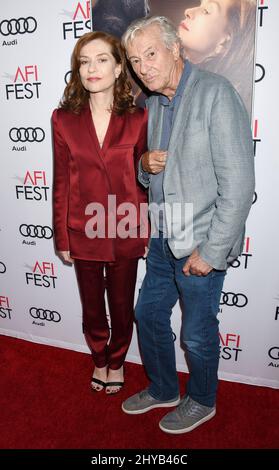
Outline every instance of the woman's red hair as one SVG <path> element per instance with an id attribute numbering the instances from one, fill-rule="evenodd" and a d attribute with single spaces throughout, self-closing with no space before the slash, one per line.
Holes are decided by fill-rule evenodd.
<path id="1" fill-rule="evenodd" d="M 128 79 L 125 53 L 119 39 L 107 33 L 99 31 L 84 34 L 77 42 L 73 51 L 71 61 L 71 78 L 64 91 L 63 97 L 60 103 L 60 107 L 73 112 L 79 114 L 84 106 L 88 103 L 90 93 L 82 85 L 79 74 L 80 64 L 80 53 L 83 46 L 96 39 L 100 39 L 109 45 L 111 49 L 111 52 L 117 64 L 121 64 L 121 72 L 115 83 L 114 92 L 114 101 L 112 111 L 113 112 L 119 115 L 123 114 L 126 111 L 133 112 L 135 107 L 133 103 L 134 99 L 131 93 L 131 84 Z"/>

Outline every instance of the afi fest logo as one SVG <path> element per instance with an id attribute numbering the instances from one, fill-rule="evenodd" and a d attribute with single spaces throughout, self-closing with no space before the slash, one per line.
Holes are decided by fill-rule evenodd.
<path id="1" fill-rule="evenodd" d="M 263 27 L 264 25 L 264 19 L 266 14 L 269 7 L 267 5 L 268 1 L 266 0 L 259 0 L 258 11 L 258 19 L 259 27 Z"/>
<path id="2" fill-rule="evenodd" d="M 233 360 L 231 361 L 237 362 L 239 358 L 239 353 L 243 351 L 240 348 L 240 335 L 232 333 L 228 333 L 224 334 L 219 333 L 220 343 L 220 353 L 219 355 L 220 359 L 229 360 Z"/>
<path id="3" fill-rule="evenodd" d="M 230 264 L 231 267 L 236 268 L 242 267 L 244 269 L 248 269 L 248 265 L 250 260 L 252 257 L 251 249 L 250 246 L 251 242 L 251 238 L 246 236 L 244 246 L 244 250 L 242 254 L 235 260 Z"/>
<path id="4" fill-rule="evenodd" d="M 39 73 L 37 65 L 26 65 L 24 66 L 18 66 L 13 79 L 13 83 L 7 84 L 6 87 L 6 99 L 8 100 L 13 99 L 17 100 L 26 99 L 39 99 L 39 89 L 42 84 L 39 80 Z"/>
<path id="5" fill-rule="evenodd" d="M 26 151 L 27 149 L 26 143 L 41 143 L 45 138 L 45 131 L 41 127 L 37 127 L 12 127 L 9 131 L 9 137 L 12 142 L 19 145 L 13 145 L 12 151 Z"/>
<path id="6" fill-rule="evenodd" d="M 55 269 L 53 263 L 44 261 L 40 263 L 37 260 L 31 272 L 25 272 L 26 285 L 33 285 L 37 287 L 44 287 L 48 288 L 50 287 L 55 288 L 56 284 L 57 276 L 55 276 Z"/>
<path id="7" fill-rule="evenodd" d="M 254 155 L 256 158 L 257 148 L 257 144 L 261 142 L 261 139 L 259 137 L 259 123 L 258 119 L 255 119 L 254 124 L 253 135 L 254 151 Z"/>
<path id="8" fill-rule="evenodd" d="M 10 306 L 10 302 L 8 297 L 6 296 L 0 295 L 0 318 L 7 319 L 11 320 L 11 314 L 12 310 Z"/>
<path id="9" fill-rule="evenodd" d="M 40 201 L 48 201 L 48 193 L 50 188 L 47 184 L 47 181 L 45 171 L 37 170 L 33 171 L 27 171 L 25 175 L 23 185 L 16 185 L 15 190 L 16 188 L 16 198 L 19 199 L 31 200 Z"/>
<path id="10" fill-rule="evenodd" d="M 6 38 L 11 37 L 14 39 L 6 40 L 6 39 L 2 42 L 2 46 L 13 46 L 18 44 L 17 38 L 14 38 L 15 36 L 18 37 L 19 35 L 30 34 L 34 33 L 37 28 L 37 22 L 35 18 L 31 16 L 26 17 L 14 18 L 9 19 L 5 19 L 0 22 L 0 34 Z"/>
<path id="11" fill-rule="evenodd" d="M 71 19 L 71 21 L 65 22 L 63 24 L 63 39 L 65 40 L 69 38 L 79 39 L 84 33 L 91 31 L 91 22 L 90 18 L 91 14 L 91 1 L 86 1 L 84 2 L 78 2 L 74 12 L 63 11 L 63 14 L 69 16 Z"/>

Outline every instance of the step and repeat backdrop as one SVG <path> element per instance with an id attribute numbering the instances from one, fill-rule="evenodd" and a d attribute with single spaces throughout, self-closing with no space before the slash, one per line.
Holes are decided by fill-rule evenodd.
<path id="1" fill-rule="evenodd" d="M 0 65 L 0 92 L 1 112 L 0 145 L 1 164 L 0 181 L 1 214 L 0 223 L 0 334 L 89 353 L 82 332 L 81 305 L 73 267 L 63 264 L 55 253 L 53 242 L 52 215 L 52 181 L 53 167 L 50 116 L 61 98 L 70 73 L 70 56 L 77 39 L 92 28 L 108 30 L 119 36 L 132 19 L 149 13 L 168 15 L 179 26 L 186 16 L 194 15 L 198 1 L 140 0 L 101 0 L 93 1 L 52 0 L 48 2 L 33 0 L 13 0 L 1 6 L 0 27 L 1 60 Z M 227 64 L 207 61 L 200 65 L 228 76 L 241 94 L 251 116 L 251 124 L 253 132 L 257 182 L 253 205 L 249 216 L 243 253 L 229 270 L 220 302 L 220 379 L 279 388 L 279 261 L 277 237 L 279 230 L 279 207 L 278 110 L 278 91 L 277 78 L 279 71 L 276 50 L 279 41 L 277 23 L 279 16 L 279 2 L 275 0 L 245 0 L 255 7 L 256 13 L 245 27 L 245 38 L 238 31 L 234 45 L 234 69 L 229 69 Z M 187 371 L 183 350 L 179 347 L 181 314 L 177 303 L 172 319 L 178 371 Z M 135 330 L 127 358 L 131 362 L 141 362 Z M 145 262 L 140 260 L 136 297 L 145 272 Z M 181 32 L 185 55 L 194 61 L 187 43 Z M 245 45 L 246 49 L 242 58 L 239 49 Z"/>

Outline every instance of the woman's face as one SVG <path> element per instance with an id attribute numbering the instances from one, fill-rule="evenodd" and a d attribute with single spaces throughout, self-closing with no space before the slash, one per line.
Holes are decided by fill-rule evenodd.
<path id="1" fill-rule="evenodd" d="M 202 0 L 200 6 L 192 8 L 186 9 L 184 13 L 185 18 L 183 19 L 178 28 L 178 32 L 185 50 L 187 58 L 194 63 L 202 62 L 205 58 L 218 53 L 222 48 L 222 44 L 228 40 L 229 36 L 227 32 L 228 21 L 227 17 L 228 9 L 234 0 Z"/>
<path id="2" fill-rule="evenodd" d="M 81 81 L 85 89 L 92 93 L 100 93 L 113 92 L 116 78 L 118 77 L 121 71 L 121 65 L 116 63 L 116 61 L 111 52 L 111 46 L 101 39 L 94 39 L 81 48 L 79 60 L 80 64 L 79 72 Z"/>

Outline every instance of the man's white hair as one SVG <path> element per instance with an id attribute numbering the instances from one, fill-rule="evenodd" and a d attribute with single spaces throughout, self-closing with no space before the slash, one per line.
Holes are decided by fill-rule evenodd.
<path id="1" fill-rule="evenodd" d="M 162 39 L 168 49 L 172 49 L 173 45 L 177 43 L 181 46 L 181 41 L 177 34 L 177 30 L 170 20 L 164 16 L 152 16 L 150 17 L 141 18 L 136 20 L 131 23 L 122 37 L 122 46 L 126 49 L 129 42 L 132 42 L 137 34 L 143 31 L 150 26 L 157 25 L 161 31 Z"/>

